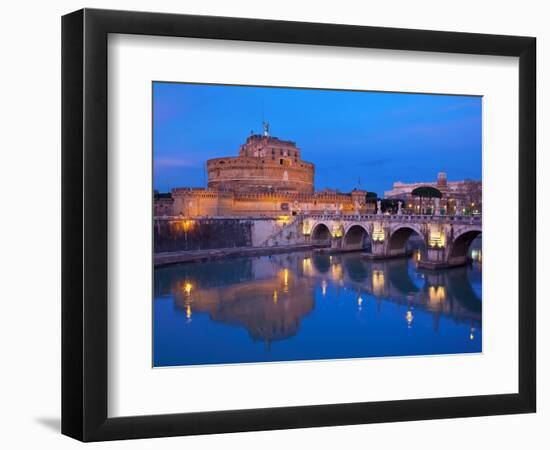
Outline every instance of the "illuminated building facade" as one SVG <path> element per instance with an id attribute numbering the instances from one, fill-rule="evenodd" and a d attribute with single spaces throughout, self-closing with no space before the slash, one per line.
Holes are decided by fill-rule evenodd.
<path id="1" fill-rule="evenodd" d="M 448 181 L 446 172 L 440 172 L 437 177 L 437 181 L 409 183 L 395 182 L 392 189 L 384 193 L 385 199 L 397 199 L 405 201 L 403 207 L 404 212 L 420 214 L 431 214 L 439 202 L 440 214 L 482 214 L 482 181 L 476 180 Z M 414 189 L 423 186 L 428 186 L 436 188 L 441 192 L 442 196 L 440 200 L 415 197 L 411 194 Z"/>

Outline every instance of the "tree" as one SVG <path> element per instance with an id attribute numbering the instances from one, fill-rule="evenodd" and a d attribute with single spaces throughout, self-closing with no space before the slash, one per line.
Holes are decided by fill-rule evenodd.
<path id="1" fill-rule="evenodd" d="M 420 197 L 420 208 L 422 212 L 422 198 L 442 198 L 441 192 L 437 189 L 431 186 L 420 186 L 412 190 L 411 195 L 416 197 Z"/>

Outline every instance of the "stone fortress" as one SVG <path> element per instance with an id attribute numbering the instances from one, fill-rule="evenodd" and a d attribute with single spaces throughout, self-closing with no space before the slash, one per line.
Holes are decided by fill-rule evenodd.
<path id="1" fill-rule="evenodd" d="M 314 191 L 315 165 L 302 160 L 300 150 L 294 142 L 283 140 L 269 135 L 269 125 L 265 122 L 263 135 L 252 134 L 241 147 L 238 156 L 211 159 L 207 161 L 208 188 L 174 188 L 170 195 L 162 194 L 156 196 L 154 208 L 155 216 L 182 216 L 192 218 L 205 217 L 276 217 L 288 215 L 309 214 L 352 213 L 363 214 L 375 212 L 376 202 L 367 202 L 367 191 L 357 189 L 349 193 L 342 193 L 330 190 Z"/>
<path id="2" fill-rule="evenodd" d="M 326 247 L 334 251 L 362 251 L 370 245 L 369 258 L 380 259 L 407 256 L 409 237 L 413 235 L 423 241 L 428 249 L 419 264 L 426 268 L 441 268 L 465 264 L 468 259 L 467 249 L 481 233 L 482 181 L 447 182 L 446 173 L 440 172 L 437 181 L 406 184 L 397 181 L 381 200 L 374 192 L 355 189 L 347 193 L 327 190 L 314 191 L 315 165 L 302 159 L 296 143 L 269 136 L 269 127 L 265 122 L 263 135 L 252 134 L 240 148 L 239 156 L 207 160 L 208 184 L 207 188 L 175 188 L 168 194 L 156 194 L 154 205 L 154 242 L 156 266 L 203 258 L 205 251 L 223 249 L 218 255 L 211 252 L 210 257 L 221 257 L 235 250 L 240 254 L 246 249 L 274 249 Z M 423 197 L 414 189 L 421 187 Z"/>
<path id="3" fill-rule="evenodd" d="M 315 164 L 301 159 L 301 152 L 295 142 L 270 136 L 268 124 L 264 122 L 263 134 L 251 134 L 240 148 L 239 155 L 212 159 L 208 160 L 206 165 L 208 177 L 207 188 L 180 187 L 172 189 L 171 193 L 156 194 L 154 201 L 154 217 L 174 216 L 192 218 L 235 217 L 274 218 L 285 216 L 320 214 L 354 214 L 359 215 L 377 213 L 376 194 L 359 189 L 344 193 L 334 190 L 314 191 Z M 384 200 L 402 201 L 403 212 L 410 214 L 431 214 L 436 208 L 443 214 L 482 214 L 482 182 L 477 180 L 448 181 L 446 172 L 440 172 L 436 181 L 410 183 L 394 182 L 391 190 L 384 192 Z M 424 199 L 412 196 L 412 191 L 419 186 L 431 186 L 441 191 L 441 199 Z M 388 207 L 386 201 L 382 208 Z"/>

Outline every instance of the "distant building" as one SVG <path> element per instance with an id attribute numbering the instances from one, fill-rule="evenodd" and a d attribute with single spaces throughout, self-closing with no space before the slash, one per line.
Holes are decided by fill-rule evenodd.
<path id="1" fill-rule="evenodd" d="M 417 182 L 411 183 L 393 182 L 393 189 L 384 192 L 384 198 L 389 199 L 395 199 L 404 200 L 403 208 L 405 212 L 421 214 L 432 213 L 436 205 L 436 201 L 432 199 L 421 198 L 413 196 L 412 192 L 415 188 L 423 186 L 430 186 L 439 190 L 442 195 L 439 205 L 442 214 L 480 214 L 482 211 L 482 182 L 477 180 L 447 181 L 447 174 L 444 172 L 440 172 L 437 177 L 436 181 Z"/>
<path id="2" fill-rule="evenodd" d="M 207 161 L 208 188 L 179 187 L 172 190 L 170 195 L 172 204 L 164 197 L 155 197 L 155 215 L 169 215 L 191 217 L 234 216 L 253 217 L 275 217 L 302 214 L 358 214 L 375 213 L 377 203 L 367 200 L 367 191 L 357 190 L 347 193 L 329 190 L 319 191 L 314 190 L 315 167 L 313 163 L 302 161 L 299 147 L 293 142 L 280 139 L 269 135 L 267 125 L 262 135 L 251 135 L 240 148 L 239 156 L 211 159 Z"/>

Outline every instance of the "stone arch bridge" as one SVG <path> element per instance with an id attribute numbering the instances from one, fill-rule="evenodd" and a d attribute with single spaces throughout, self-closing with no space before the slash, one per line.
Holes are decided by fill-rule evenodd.
<path id="1" fill-rule="evenodd" d="M 329 246 L 336 251 L 350 251 L 364 249 L 366 241 L 370 240 L 372 250 L 368 255 L 374 259 L 401 257 L 407 255 L 407 244 L 409 237 L 415 234 L 421 238 L 427 250 L 418 264 L 423 267 L 435 269 L 463 265 L 467 262 L 467 252 L 472 241 L 482 233 L 482 216 L 458 216 L 406 215 L 402 214 L 390 215 L 376 215 L 343 215 L 339 216 L 313 215 L 302 217 L 302 231 L 307 243 Z"/>

